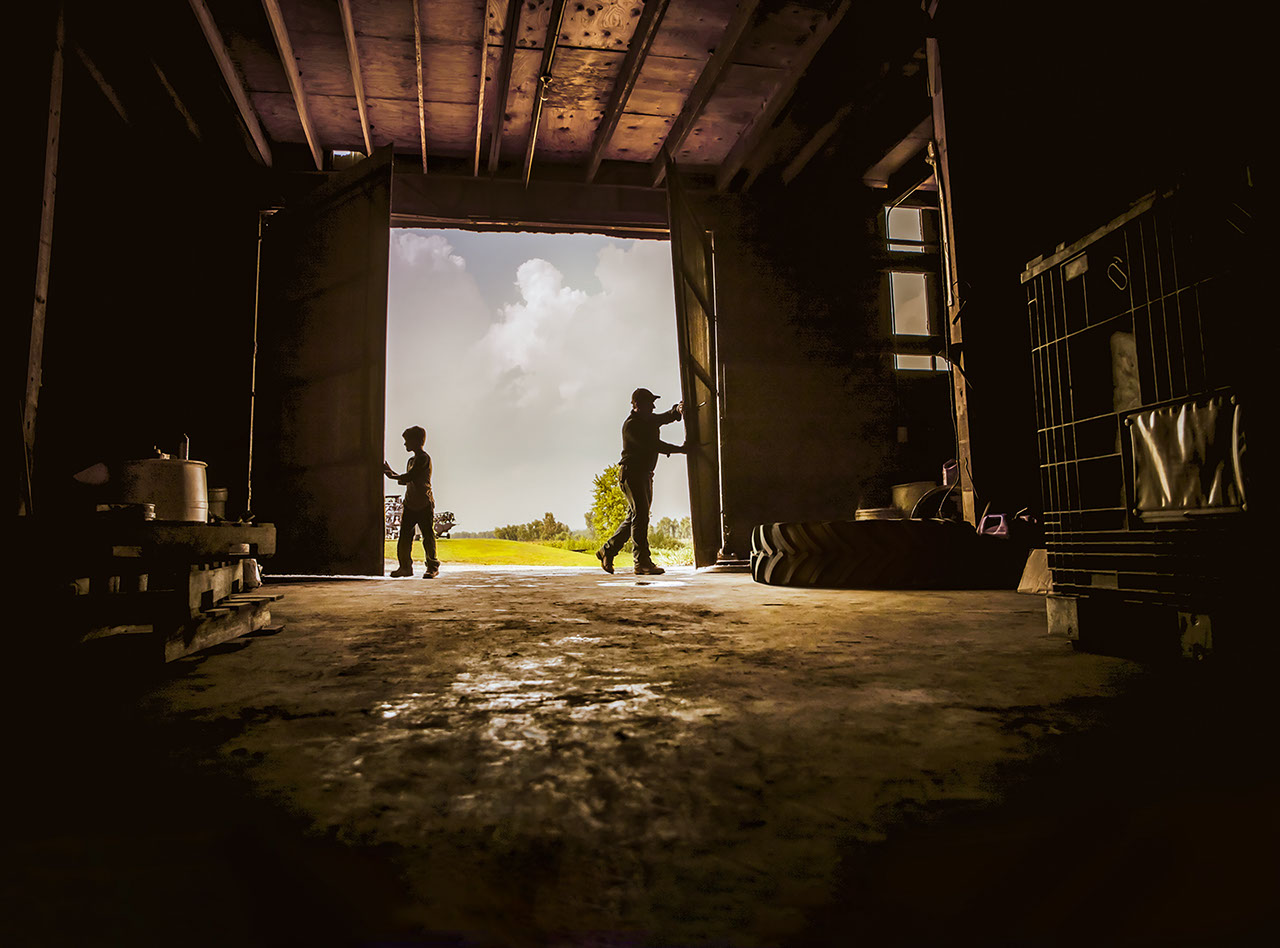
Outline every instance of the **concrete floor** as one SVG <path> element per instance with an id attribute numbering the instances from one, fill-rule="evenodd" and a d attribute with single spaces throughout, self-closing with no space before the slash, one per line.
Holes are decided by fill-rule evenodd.
<path id="1" fill-rule="evenodd" d="M 33 669 L 15 691 L 27 704 L 17 738 L 3 916 L 16 944 L 638 946 L 1254 944 L 1273 933 L 1277 831 L 1273 715 L 1260 675 L 1203 665 L 1157 668 L 1080 652 L 1044 634 L 1044 600 L 1011 592 L 865 592 L 796 590 L 755 585 L 748 576 L 675 570 L 647 582 L 597 571 L 446 568 L 441 578 L 288 584 L 272 613 L 285 630 L 228 643 L 148 675 L 107 651 L 78 666 Z"/>

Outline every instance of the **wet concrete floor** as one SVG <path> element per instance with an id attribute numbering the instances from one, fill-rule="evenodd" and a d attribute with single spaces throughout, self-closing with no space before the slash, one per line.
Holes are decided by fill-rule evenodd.
<path id="1" fill-rule="evenodd" d="M 288 584 L 272 613 L 284 631 L 247 637 L 144 675 L 117 655 L 27 675 L 33 703 L 13 753 L 18 794 L 6 863 L 4 914 L 20 944 L 421 945 L 493 946 L 1250 944 L 1274 930 L 1277 824 L 1273 729 L 1263 690 L 1205 665 L 1151 668 L 1123 659 L 1082 653 L 1044 634 L 1044 600 L 1011 592 L 877 592 L 796 590 L 755 585 L 747 575 L 674 570 L 654 579 L 577 570 L 447 568 L 441 578 Z"/>

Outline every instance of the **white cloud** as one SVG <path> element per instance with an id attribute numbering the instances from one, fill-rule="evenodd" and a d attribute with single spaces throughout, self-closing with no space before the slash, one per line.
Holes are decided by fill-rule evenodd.
<path id="1" fill-rule="evenodd" d="M 392 253 L 411 268 L 424 267 L 434 270 L 457 269 L 465 269 L 465 259 L 453 253 L 453 249 L 447 238 L 438 234 L 425 235 L 417 231 L 405 229 L 392 230 L 391 243 Z"/>

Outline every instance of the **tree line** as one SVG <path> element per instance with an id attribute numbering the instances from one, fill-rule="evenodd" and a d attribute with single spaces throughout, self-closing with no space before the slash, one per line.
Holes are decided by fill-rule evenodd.
<path id="1" fill-rule="evenodd" d="M 613 535 L 626 516 L 627 504 L 619 479 L 619 464 L 612 464 L 593 478 L 592 508 L 584 514 L 588 537 L 598 544 Z M 559 521 L 552 512 L 546 512 L 542 518 L 525 523 L 495 527 L 491 533 L 472 533 L 457 531 L 458 537 L 485 537 L 526 542 L 548 542 L 569 543 L 572 539 L 572 532 L 569 526 Z M 676 547 L 692 540 L 691 518 L 687 516 L 677 519 L 663 516 L 650 524 L 649 535 L 651 547 L 657 549 Z M 632 549 L 629 542 L 626 549 Z"/>

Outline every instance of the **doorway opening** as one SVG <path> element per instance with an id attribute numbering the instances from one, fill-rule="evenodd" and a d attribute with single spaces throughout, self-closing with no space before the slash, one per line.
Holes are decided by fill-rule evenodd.
<path id="1" fill-rule="evenodd" d="M 591 516 L 598 478 L 619 459 L 620 431 L 634 389 L 644 387 L 660 395 L 659 412 L 682 400 L 670 241 L 578 233 L 494 232 L 399 227 L 391 230 L 388 279 L 385 455 L 394 470 L 403 472 L 407 455 L 400 433 L 416 424 L 428 430 L 426 449 L 431 458 L 441 560 L 483 554 L 484 545 L 457 541 L 565 538 L 563 558 L 530 548 L 528 565 L 597 565 L 592 550 L 606 538 L 592 534 Z M 651 526 L 683 542 L 689 537 L 690 495 L 683 457 L 660 458 L 655 477 Z M 387 557 L 394 557 L 397 504 L 405 488 L 386 480 Z M 663 430 L 663 439 L 678 445 L 685 437 L 678 421 Z M 672 552 L 668 562 L 682 560 L 684 552 Z"/>

